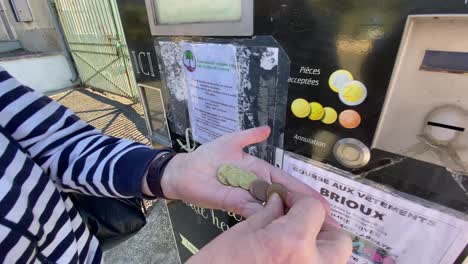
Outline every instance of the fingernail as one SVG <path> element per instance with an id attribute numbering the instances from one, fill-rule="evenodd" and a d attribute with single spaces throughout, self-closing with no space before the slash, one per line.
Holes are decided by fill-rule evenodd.
<path id="1" fill-rule="evenodd" d="M 268 198 L 267 205 L 271 203 L 277 203 L 282 202 L 280 196 L 276 193 L 272 193 Z"/>

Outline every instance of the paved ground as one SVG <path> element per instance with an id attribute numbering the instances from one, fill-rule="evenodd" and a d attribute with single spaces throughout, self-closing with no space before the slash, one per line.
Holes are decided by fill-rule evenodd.
<path id="1" fill-rule="evenodd" d="M 52 95 L 50 97 L 73 110 L 79 116 L 84 120 L 109 135 L 124 138 L 128 138 L 145 144 L 150 145 L 150 141 L 144 136 L 147 132 L 146 125 L 143 116 L 143 112 L 140 104 L 134 103 L 130 100 L 122 97 L 106 93 L 97 92 L 90 89 L 80 89 L 78 90 L 71 90 Z M 113 249 L 105 252 L 105 263 L 119 264 L 148 263 L 155 263 L 170 264 L 179 263 L 179 261 L 165 201 L 161 200 L 152 205 L 148 219 L 148 224 L 136 235 L 124 243 Z M 152 203 L 146 203 L 149 207 Z"/>
<path id="2" fill-rule="evenodd" d="M 80 89 L 78 90 L 70 90 L 49 96 L 50 97 L 73 110 L 82 119 L 102 131 L 103 133 L 117 137 L 127 138 L 149 145 L 150 141 L 145 137 L 147 130 L 143 115 L 143 111 L 139 103 L 133 103 L 130 99 L 107 93 L 102 93 L 94 91 L 90 89 Z"/>

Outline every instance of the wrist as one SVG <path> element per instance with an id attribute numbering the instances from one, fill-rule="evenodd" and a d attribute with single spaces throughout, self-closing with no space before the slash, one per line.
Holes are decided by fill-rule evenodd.
<path id="1" fill-rule="evenodd" d="M 162 183 L 162 177 L 169 163 L 177 154 L 177 153 L 172 150 L 168 149 L 164 149 L 159 151 L 160 152 L 151 163 L 148 168 L 143 178 L 142 183 L 142 190 L 143 194 L 147 196 L 146 198 L 150 199 L 159 198 L 167 198 L 164 193 Z"/>
<path id="2" fill-rule="evenodd" d="M 178 193 L 177 186 L 178 188 L 177 180 L 181 174 L 185 173 L 185 168 L 186 164 L 185 161 L 187 154 L 185 153 L 179 153 L 170 160 L 165 169 L 162 176 L 161 181 L 161 187 L 164 195 L 167 199 L 176 200 L 180 199 L 180 195 Z"/>

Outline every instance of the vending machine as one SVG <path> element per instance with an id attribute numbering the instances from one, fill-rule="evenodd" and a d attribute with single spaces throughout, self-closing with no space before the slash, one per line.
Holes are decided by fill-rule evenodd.
<path id="1" fill-rule="evenodd" d="M 353 238 L 353 256 L 348 263 L 462 263 L 467 254 L 468 225 L 468 3 L 463 0 L 383 0 L 379 1 L 357 0 L 331 1 L 311 0 L 220 0 L 214 1 L 154 0 L 136 1 L 120 0 L 119 7 L 139 84 L 150 134 L 155 142 L 182 151 L 190 151 L 225 134 L 262 125 L 270 125 L 273 134 L 266 142 L 250 147 L 246 151 L 278 167 L 320 192 L 331 205 L 332 215 Z M 182 263 L 214 238 L 242 220 L 239 215 L 200 207 L 182 201 L 169 204 L 174 233 Z"/>

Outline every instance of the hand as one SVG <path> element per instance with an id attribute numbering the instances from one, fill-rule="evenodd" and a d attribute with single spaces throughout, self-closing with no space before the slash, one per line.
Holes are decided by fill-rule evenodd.
<path id="1" fill-rule="evenodd" d="M 218 237 L 192 257 L 187 263 L 280 263 L 313 264 L 317 263 L 338 264 L 346 263 L 352 253 L 351 239 L 337 228 L 324 222 L 326 215 L 326 210 L 317 199 L 297 193 L 289 193 L 287 199 L 288 212 L 285 216 L 282 202 L 276 194 L 272 195 L 265 208 L 259 211 L 245 221 L 238 224 Z"/>
<path id="2" fill-rule="evenodd" d="M 256 173 L 258 177 L 268 181 L 281 184 L 290 191 L 303 193 L 320 200 L 328 207 L 322 196 L 298 180 L 279 169 L 262 160 L 245 153 L 243 149 L 247 146 L 261 142 L 267 139 L 270 133 L 270 127 L 260 127 L 227 135 L 207 144 L 203 145 L 193 152 L 188 154 L 179 154 L 173 158 L 166 168 L 161 182 L 163 191 L 166 197 L 170 199 L 180 199 L 201 207 L 226 210 L 243 216 L 248 217 L 263 208 L 248 192 L 242 189 L 222 185 L 218 180 L 216 174 L 219 167 L 224 164 L 231 164 Z"/>

